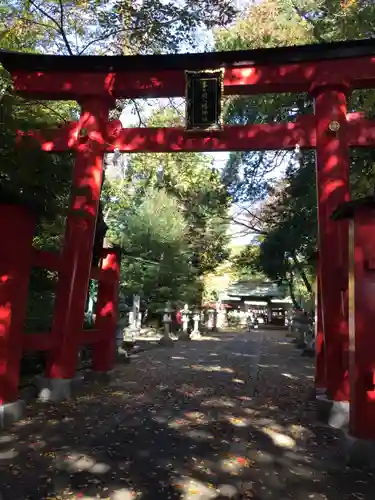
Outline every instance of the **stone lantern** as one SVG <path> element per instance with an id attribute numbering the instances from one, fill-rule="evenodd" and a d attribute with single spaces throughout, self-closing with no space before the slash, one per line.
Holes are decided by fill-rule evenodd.
<path id="1" fill-rule="evenodd" d="M 172 345 L 173 343 L 171 336 L 171 330 L 172 316 L 173 310 L 171 306 L 170 302 L 167 302 L 164 310 L 163 317 L 164 331 L 163 338 L 159 341 L 162 343 L 168 345 Z"/>
<path id="2" fill-rule="evenodd" d="M 194 325 L 193 330 L 190 336 L 191 339 L 197 339 L 201 337 L 200 331 L 199 330 L 200 316 L 200 312 L 198 309 L 194 309 L 193 313 L 193 317 Z"/>

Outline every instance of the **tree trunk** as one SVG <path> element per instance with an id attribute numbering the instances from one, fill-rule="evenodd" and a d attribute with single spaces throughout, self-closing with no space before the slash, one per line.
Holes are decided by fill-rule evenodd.
<path id="1" fill-rule="evenodd" d="M 296 269 L 300 275 L 308 293 L 312 296 L 313 294 L 313 290 L 311 285 L 307 277 L 302 265 L 299 261 L 296 255 L 293 252 L 292 257 L 293 261 Z"/>
<path id="2" fill-rule="evenodd" d="M 294 291 L 293 275 L 290 271 L 289 276 L 289 277 L 287 276 L 288 285 L 289 289 L 290 296 L 292 300 L 293 304 L 295 308 L 300 309 L 300 304 L 297 302 Z"/>

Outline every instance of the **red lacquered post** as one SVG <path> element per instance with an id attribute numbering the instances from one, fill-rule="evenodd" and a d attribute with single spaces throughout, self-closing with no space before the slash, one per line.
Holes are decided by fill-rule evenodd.
<path id="1" fill-rule="evenodd" d="M 35 217 L 25 206 L 2 204 L 0 208 L 0 232 L 3 236 L 0 248 L 0 405 L 18 400 L 18 394 L 20 363 L 22 352 L 22 341 L 27 302 L 30 272 L 33 255 L 32 243 L 35 230 L 36 221 Z"/>
<path id="2" fill-rule="evenodd" d="M 82 110 L 80 122 L 82 135 L 87 137 L 87 141 L 79 147 L 76 157 L 73 179 L 71 208 L 67 220 L 64 244 L 62 251 L 60 271 L 56 297 L 52 331 L 54 347 L 50 354 L 47 370 L 47 377 L 57 379 L 70 379 L 75 375 L 79 345 L 79 335 L 83 327 L 85 307 L 90 274 L 93 244 L 99 203 L 103 169 L 103 156 L 106 145 L 103 136 L 109 109 L 108 101 L 93 98 L 82 103 Z"/>
<path id="3" fill-rule="evenodd" d="M 350 417 L 349 428 L 352 435 L 357 438 L 375 440 L 375 366 L 374 333 L 375 305 L 374 299 L 375 279 L 375 201 L 372 207 L 359 207 L 354 211 L 353 218 L 350 222 L 349 254 L 349 304 L 350 348 L 350 384 L 352 399 L 350 407 Z"/>
<path id="4" fill-rule="evenodd" d="M 320 265 L 321 293 L 326 362 L 326 382 L 328 399 L 338 402 L 349 402 L 347 301 L 348 235 L 348 225 L 347 221 L 336 222 L 330 219 L 333 212 L 341 203 L 349 200 L 349 150 L 346 136 L 347 88 L 335 88 L 321 87 L 314 90 L 316 125 L 316 156 Z"/>
<path id="5" fill-rule="evenodd" d="M 326 388 L 326 370 L 325 353 L 324 334 L 322 312 L 322 304 L 321 283 L 320 272 L 321 274 L 319 258 L 318 258 L 316 276 L 315 308 L 315 351 L 316 355 L 315 364 L 315 386 L 318 391 L 325 392 Z"/>
<path id="6" fill-rule="evenodd" d="M 93 346 L 93 369 L 96 371 L 106 372 L 111 370 L 114 366 L 116 346 L 116 332 L 118 320 L 118 301 L 120 277 L 120 250 L 117 248 L 107 248 L 103 250 L 104 254 L 101 267 L 106 279 L 99 281 L 98 292 L 98 296 L 96 308 L 96 316 L 95 327 L 100 330 L 102 340 Z"/>

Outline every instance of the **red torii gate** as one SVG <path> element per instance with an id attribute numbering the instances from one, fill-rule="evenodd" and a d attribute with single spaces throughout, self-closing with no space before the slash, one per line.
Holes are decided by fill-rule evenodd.
<path id="1" fill-rule="evenodd" d="M 82 110 L 80 120 L 48 132 L 24 132 L 19 135 L 34 138 L 45 152 L 75 150 L 76 156 L 72 190 L 72 210 L 67 220 L 66 234 L 61 256 L 53 258 L 59 277 L 52 333 L 27 338 L 27 346 L 48 345 L 49 357 L 47 375 L 52 381 L 70 380 L 75 374 L 77 350 L 77 332 L 82 330 L 84 308 L 91 266 L 90 260 L 98 208 L 103 167 L 103 154 L 117 149 L 126 152 L 211 151 L 293 149 L 297 143 L 302 148 L 316 148 L 319 235 L 319 279 L 318 308 L 321 313 L 323 329 L 318 331 L 316 386 L 327 390 L 328 397 L 335 402 L 349 402 L 348 357 L 348 309 L 347 305 L 348 233 L 347 221 L 333 222 L 330 217 L 339 204 L 349 200 L 349 147 L 371 147 L 375 145 L 375 124 L 358 113 L 347 114 L 347 97 L 351 89 L 375 88 L 375 40 L 236 52 L 157 56 L 56 56 L 0 52 L 0 59 L 11 74 L 15 91 L 27 98 L 78 100 Z M 225 126 L 222 131 L 188 132 L 181 128 L 137 128 L 123 129 L 119 121 L 108 122 L 108 114 L 115 98 L 179 97 L 185 95 L 185 70 L 217 69 L 225 67 L 224 93 L 228 95 L 243 95 L 283 92 L 307 92 L 315 99 L 315 114 L 298 118 L 295 123 L 275 123 L 263 125 Z M 16 388 L 17 374 L 11 367 L 12 347 L 17 343 L 25 348 L 26 342 L 18 315 L 17 326 L 12 327 L 13 315 L 3 322 L 0 381 L 0 397 L 5 403 L 17 398 Z M 1 301 L 24 313 L 25 294 L 13 294 L 2 284 Z M 51 256 L 39 256 L 39 265 L 51 266 Z M 19 283 L 28 281 L 28 274 L 25 270 L 17 276 Z M 355 370 L 364 370 L 360 358 L 355 356 Z M 12 391 L 5 391 L 10 376 L 13 380 Z M 375 437 L 375 427 L 368 430 L 368 437 Z M 3 263 L 0 275 L 8 274 Z M 5 249 L 0 249 L 0 263 Z M 111 368 L 108 361 L 102 370 Z M 8 268 L 15 269 L 14 261 Z"/>

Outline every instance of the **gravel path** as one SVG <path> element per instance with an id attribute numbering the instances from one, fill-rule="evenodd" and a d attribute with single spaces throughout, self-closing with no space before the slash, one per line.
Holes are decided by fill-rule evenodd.
<path id="1" fill-rule="evenodd" d="M 29 416 L 6 433 L 0 434 L 0 500 L 30 500 L 92 498 L 119 500 L 141 499 L 146 500 L 203 500 L 232 498 L 262 500 L 375 500 L 375 482 L 371 471 L 347 468 L 337 456 L 337 440 L 333 432 L 317 427 L 314 417 L 314 405 L 307 400 L 314 373 L 312 361 L 302 357 L 281 331 L 275 332 L 256 331 L 249 333 L 222 333 L 187 343 L 177 342 L 173 348 L 159 348 L 146 351 L 134 357 L 131 363 L 117 368 L 110 386 L 74 401 L 56 405 L 36 404 L 29 408 Z"/>

